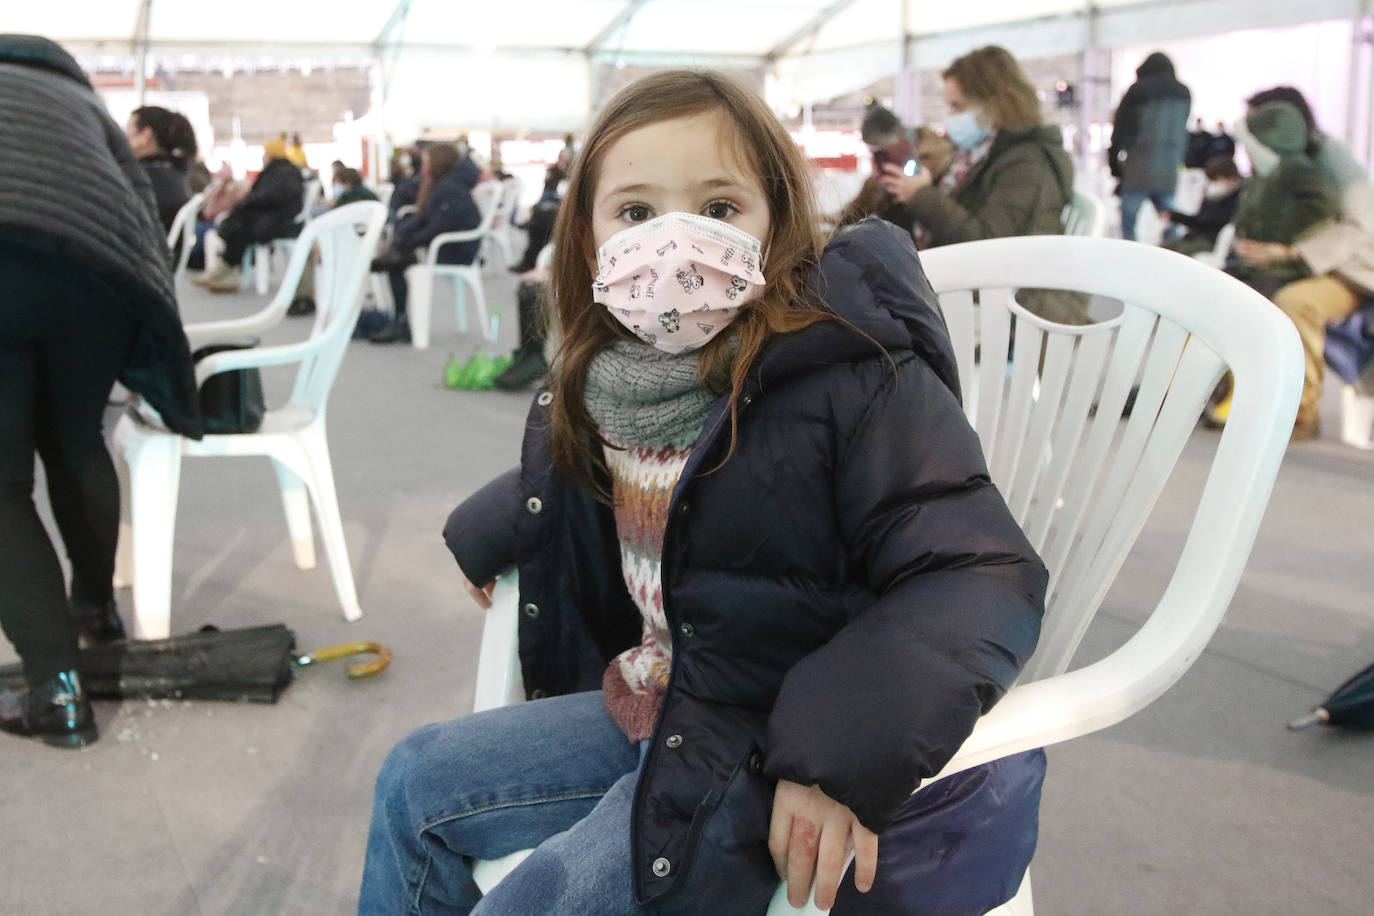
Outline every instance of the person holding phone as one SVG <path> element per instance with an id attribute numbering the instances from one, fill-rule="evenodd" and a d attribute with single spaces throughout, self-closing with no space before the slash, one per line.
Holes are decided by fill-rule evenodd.
<path id="1" fill-rule="evenodd" d="M 909 132 L 892 111 L 873 102 L 868 108 L 861 125 L 862 138 L 871 149 L 873 165 L 872 173 L 853 200 L 832 221 L 838 226 L 848 225 L 874 214 L 909 230 L 911 223 L 905 207 L 897 203 L 881 182 L 884 165 L 896 163 L 906 175 L 913 175 L 922 170 L 941 172 L 947 166 L 955 149 L 946 138 L 927 127 L 916 127 Z"/>
<path id="2" fill-rule="evenodd" d="M 879 181 L 896 203 L 883 216 L 911 227 L 919 248 L 987 238 L 1062 233 L 1061 213 L 1072 197 L 1074 172 L 1058 126 L 1044 123 L 1037 92 L 1011 54 L 999 46 L 986 46 L 955 60 L 943 74 L 949 114 L 943 125 L 957 152 L 941 174 L 924 169 L 908 174 L 899 162 L 885 162 Z M 1018 293 L 1020 303 L 1045 319 L 1068 324 L 1087 324 L 1086 298 L 1063 291 L 1023 290 Z"/>

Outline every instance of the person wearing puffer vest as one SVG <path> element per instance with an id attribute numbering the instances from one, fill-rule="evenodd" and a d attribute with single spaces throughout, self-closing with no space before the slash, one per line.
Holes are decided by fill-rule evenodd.
<path id="1" fill-rule="evenodd" d="M 1121 231 L 1123 239 L 1134 240 L 1136 222 L 1140 208 L 1148 199 L 1159 212 L 1172 209 L 1175 191 L 1188 144 L 1187 122 L 1191 106 L 1191 91 L 1176 78 L 1173 63 L 1164 53 L 1155 52 L 1150 54 L 1136 71 L 1137 78 L 1123 96 L 1114 115 L 1112 137 L 1107 156 L 1110 173 L 1119 180 L 1117 191 L 1121 201 Z"/>
<path id="2" fill-rule="evenodd" d="M 519 659 L 527 702 L 421 728 L 395 747 L 378 778 L 359 913 L 431 912 L 761 915 L 784 874 L 795 899 L 807 890 L 814 865 L 817 904 L 837 914 L 980 914 L 1014 896 L 1033 850 L 1044 755 L 1038 750 L 1001 759 L 914 791 L 956 753 L 980 716 L 1008 690 L 1037 642 L 1048 574 L 989 478 L 979 443 L 960 406 L 958 371 L 943 316 L 907 232 L 874 217 L 844 229 L 822 248 L 801 153 L 766 105 L 746 87 L 714 72 L 662 71 L 628 86 L 605 106 L 574 170 L 557 231 L 550 300 L 564 339 L 549 387 L 534 395 L 518 464 L 455 508 L 443 535 L 479 605 L 496 575 L 519 569 Z M 471 880 L 471 863 L 533 846 L 536 851 L 483 898 Z M 851 839 L 857 856 L 847 872 L 842 851 Z"/>
<path id="3" fill-rule="evenodd" d="M 77 62 L 59 45 L 38 36 L 0 34 L 0 323 L 0 623 L 23 663 L 26 689 L 17 697 L 8 690 L 0 707 L 0 729 L 60 747 L 81 747 L 97 739 L 97 726 L 77 669 L 79 637 L 90 645 L 124 638 L 112 585 L 120 503 L 117 477 L 101 431 L 108 397 L 116 378 L 146 399 L 172 431 L 198 439 L 202 433 L 192 361 L 177 310 L 168 251 L 149 178 Z M 72 567 L 70 599 L 59 560 L 33 502 L 35 454 L 43 461 L 51 510 Z"/>

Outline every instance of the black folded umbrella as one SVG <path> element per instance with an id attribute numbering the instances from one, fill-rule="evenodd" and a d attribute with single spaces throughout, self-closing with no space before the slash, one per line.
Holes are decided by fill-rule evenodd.
<path id="1" fill-rule="evenodd" d="M 1288 723 L 1289 730 L 1297 730 L 1320 724 L 1357 728 L 1374 728 L 1374 664 L 1356 674 L 1335 690 L 1327 700 L 1307 714 Z"/>
<path id="2" fill-rule="evenodd" d="M 127 640 L 82 649 L 77 664 L 88 694 L 96 698 L 192 699 L 274 703 L 290 683 L 297 667 L 364 652 L 378 655 L 373 661 L 348 666 L 349 678 L 365 677 L 387 668 L 393 655 L 387 647 L 371 642 L 350 643 L 299 656 L 295 655 L 295 635 L 288 627 L 280 624 L 223 631 L 209 625 L 198 632 L 157 640 Z M 22 677 L 21 665 L 0 668 L 0 680 Z"/>

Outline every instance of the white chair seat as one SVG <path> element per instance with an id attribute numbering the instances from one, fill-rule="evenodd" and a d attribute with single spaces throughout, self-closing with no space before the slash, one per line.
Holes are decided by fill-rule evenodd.
<path id="1" fill-rule="evenodd" d="M 431 241 L 419 263 L 406 268 L 406 275 L 409 294 L 408 313 L 414 348 L 426 349 L 430 343 L 435 285 L 440 277 L 446 277 L 453 286 L 457 326 L 460 333 L 467 332 L 467 315 L 464 306 L 469 300 L 480 321 L 480 332 L 486 340 L 495 343 L 499 329 L 499 313 L 489 313 L 485 298 L 479 257 L 468 265 L 444 264 L 438 262 L 440 251 L 447 245 L 477 242 L 479 253 L 483 242 L 492 233 L 493 215 L 504 190 L 499 182 L 483 182 L 473 189 L 473 198 L 481 215 L 476 229 L 440 234 Z"/>
<path id="2" fill-rule="evenodd" d="M 263 331 L 282 320 L 311 249 L 318 247 L 322 255 L 316 274 L 317 315 L 308 340 L 298 343 L 218 352 L 200 361 L 196 368 L 198 384 L 220 371 L 300 364 L 292 395 L 285 405 L 267 411 L 257 432 L 207 435 L 197 442 L 146 422 L 139 410 L 121 416 L 113 432 L 117 468 L 123 479 L 122 517 L 116 563 L 116 585 L 132 585 L 134 602 L 133 629 L 135 638 L 160 638 L 170 634 L 172 556 L 182 457 L 269 456 L 276 470 L 296 565 L 304 570 L 315 566 L 311 510 L 317 520 L 344 619 L 357 620 L 361 615 L 340 519 L 326 433 L 325 410 L 329 392 L 357 319 L 363 283 L 385 216 L 385 207 L 373 201 L 341 207 L 307 225 L 290 260 L 281 289 L 265 309 L 249 318 L 190 326 L 185 330 L 192 345 Z"/>

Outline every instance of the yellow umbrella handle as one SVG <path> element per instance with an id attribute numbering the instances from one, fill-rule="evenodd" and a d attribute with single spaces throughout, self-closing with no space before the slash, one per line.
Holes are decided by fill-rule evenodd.
<path id="1" fill-rule="evenodd" d="M 347 677 L 357 679 L 374 675 L 387 668 L 393 659 L 393 652 L 381 643 L 370 641 L 361 641 L 326 647 L 298 657 L 294 663 L 299 667 L 360 654 L 369 653 L 377 655 L 371 661 L 355 663 L 346 668 Z"/>

